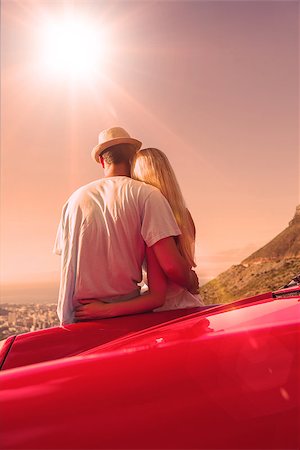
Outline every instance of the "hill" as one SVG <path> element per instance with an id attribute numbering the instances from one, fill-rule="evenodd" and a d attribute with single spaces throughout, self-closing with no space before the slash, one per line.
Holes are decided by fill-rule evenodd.
<path id="1" fill-rule="evenodd" d="M 240 298 L 247 297 L 279 288 L 288 282 L 296 275 L 300 273 L 300 205 L 297 206 L 294 218 L 289 222 L 289 226 L 267 244 L 242 261 L 240 264 L 233 266 L 200 288 L 200 293 L 203 299 L 206 304 L 221 303 L 226 303 Z"/>

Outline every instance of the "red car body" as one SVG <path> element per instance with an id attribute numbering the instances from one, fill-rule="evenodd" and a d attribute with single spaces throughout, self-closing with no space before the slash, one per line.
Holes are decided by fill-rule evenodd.
<path id="1" fill-rule="evenodd" d="M 1 350 L 2 371 L 0 375 L 1 397 L 1 446 L 6 449 L 266 449 L 298 449 L 300 445 L 299 434 L 300 369 L 299 363 L 300 311 L 300 286 L 296 284 L 290 288 L 206 309 L 159 312 L 75 324 L 62 328 L 58 327 L 8 338 Z"/>

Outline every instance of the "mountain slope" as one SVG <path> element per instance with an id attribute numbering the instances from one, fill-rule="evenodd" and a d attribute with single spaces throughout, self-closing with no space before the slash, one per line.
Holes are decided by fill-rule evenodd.
<path id="1" fill-rule="evenodd" d="M 296 208 L 296 212 L 294 218 L 290 221 L 289 226 L 271 241 L 266 245 L 251 255 L 242 262 L 245 263 L 252 263 L 258 261 L 277 259 L 296 258 L 300 258 L 300 205 Z"/>
<path id="2" fill-rule="evenodd" d="M 290 222 L 288 227 L 266 245 L 245 259 L 239 264 L 233 266 L 200 288 L 200 292 L 203 299 L 206 304 L 220 303 L 226 303 L 237 299 L 254 295 L 276 289 L 288 282 L 296 275 L 300 273 L 300 205 L 297 206 L 295 216 Z"/>

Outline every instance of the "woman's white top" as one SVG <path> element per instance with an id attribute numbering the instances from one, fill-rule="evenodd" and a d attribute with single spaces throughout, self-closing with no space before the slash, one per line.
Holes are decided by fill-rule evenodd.
<path id="1" fill-rule="evenodd" d="M 158 308 L 154 309 L 155 312 L 179 309 L 190 308 L 197 307 L 205 305 L 204 304 L 199 295 L 195 295 L 191 293 L 186 289 L 172 282 L 169 282 L 167 292 L 166 299 L 163 305 Z"/>

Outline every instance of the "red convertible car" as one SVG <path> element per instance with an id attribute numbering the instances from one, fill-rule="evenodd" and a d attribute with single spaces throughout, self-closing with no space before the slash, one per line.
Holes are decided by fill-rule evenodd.
<path id="1" fill-rule="evenodd" d="M 0 376 L 1 396 L 1 432 L 0 441 L 2 449 L 299 449 L 300 388 L 299 351 L 300 323 L 300 292 L 299 277 L 289 285 L 277 292 L 270 292 L 224 305 L 195 309 L 139 314 L 131 316 L 80 323 L 10 337 L 1 343 L 1 368 Z"/>

